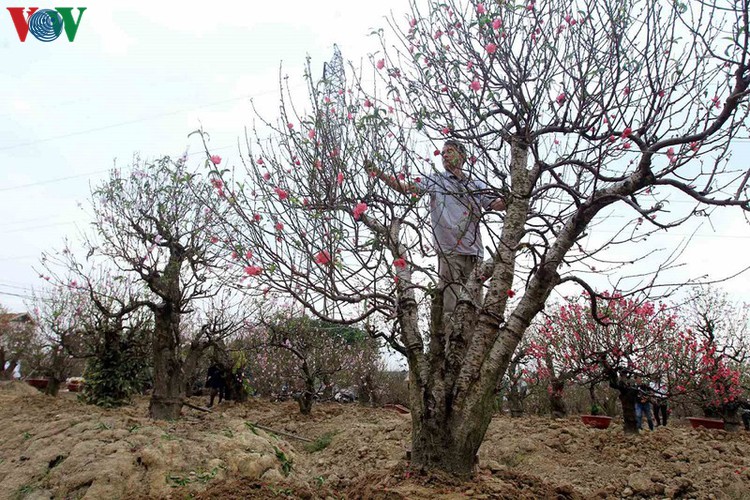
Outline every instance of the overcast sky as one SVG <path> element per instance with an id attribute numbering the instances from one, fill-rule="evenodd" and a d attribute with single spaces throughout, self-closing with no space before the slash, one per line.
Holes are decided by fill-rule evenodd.
<path id="1" fill-rule="evenodd" d="M 258 1 L 206 2 L 81 0 L 67 5 L 86 8 L 73 44 L 63 36 L 46 44 L 29 35 L 25 43 L 20 43 L 5 4 L 0 12 L 0 59 L 5 67 L 0 76 L 0 229 L 5 237 L 0 248 L 0 303 L 14 310 L 24 309 L 23 299 L 10 294 L 25 295 L 41 282 L 30 266 L 37 264 L 41 251 L 61 246 L 63 238 L 85 227 L 89 219 L 76 203 L 86 204 L 90 186 L 99 183 L 115 160 L 125 168 L 135 152 L 148 159 L 166 154 L 178 156 L 189 147 L 197 163 L 201 147 L 195 138 L 189 140 L 186 135 L 200 126 L 210 132 L 212 152 L 222 155 L 229 165 L 237 158 L 237 141 L 245 126 L 253 125 L 249 99 L 254 96 L 271 114 L 278 106 L 279 67 L 300 82 L 307 54 L 312 57 L 314 71 L 322 72 L 322 64 L 333 56 L 333 43 L 338 44 L 345 59 L 358 62 L 377 49 L 376 39 L 367 35 L 372 28 L 383 27 L 390 11 L 403 16 L 404 0 L 353 3 L 345 0 L 265 2 Z M 59 3 L 19 0 L 18 6 L 52 8 Z"/>
<path id="2" fill-rule="evenodd" d="M 288 74 L 301 77 L 306 55 L 311 55 L 317 72 L 331 56 L 334 42 L 340 47 L 345 58 L 359 62 L 378 49 L 375 38 L 367 36 L 372 28 L 383 27 L 390 10 L 403 19 L 405 0 L 351 1 L 222 2 L 220 7 L 207 2 L 81 0 L 66 5 L 86 8 L 75 42 L 71 43 L 63 36 L 54 42 L 42 43 L 30 36 L 24 44 L 19 41 L 7 10 L 0 11 L 0 59 L 4 66 L 0 79 L 0 230 L 5 235 L 0 250 L 0 303 L 13 310 L 24 310 L 24 296 L 42 283 L 33 269 L 42 251 L 60 247 L 64 237 L 86 228 L 89 217 L 77 204 L 86 204 L 90 186 L 99 183 L 115 160 L 125 168 L 135 152 L 148 159 L 166 154 L 177 156 L 188 148 L 200 159 L 200 145 L 186 136 L 201 125 L 210 132 L 212 151 L 223 156 L 229 165 L 237 158 L 236 145 L 244 127 L 252 124 L 249 97 L 256 97 L 271 113 L 276 106 L 280 62 Z M 749 265 L 750 228 L 738 212 L 725 211 L 673 231 L 650 244 L 670 248 L 701 225 L 685 255 L 681 277 L 708 274 L 714 278 L 730 275 Z M 750 300 L 746 276 L 723 286 L 742 300 Z M 749 144 L 740 144 L 732 162 L 738 168 L 747 168 Z M 52 8 L 56 3 L 17 0 L 13 5 Z"/>

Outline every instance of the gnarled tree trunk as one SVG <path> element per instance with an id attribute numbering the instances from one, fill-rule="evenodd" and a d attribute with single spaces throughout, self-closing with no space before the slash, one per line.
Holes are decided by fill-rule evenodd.
<path id="1" fill-rule="evenodd" d="M 727 405 L 723 407 L 722 418 L 724 422 L 724 427 L 727 432 L 738 432 L 740 429 L 741 421 L 739 412 L 737 406 L 732 405 L 732 406 Z"/>
<path id="2" fill-rule="evenodd" d="M 549 396 L 549 400 L 551 408 L 551 414 L 553 418 L 565 418 L 568 414 L 566 405 L 563 397 L 565 384 L 563 380 L 556 378 L 550 381 Z"/>
<path id="3" fill-rule="evenodd" d="M 635 407 L 638 394 L 637 389 L 625 386 L 621 386 L 619 387 L 615 387 L 619 392 L 619 398 L 622 406 L 623 416 L 623 429 L 625 434 L 637 434 L 639 431 L 637 424 Z M 646 418 L 645 414 L 643 418 Z"/>
<path id="4" fill-rule="evenodd" d="M 523 398 L 517 384 L 512 384 L 509 389 L 508 394 L 508 400 L 511 417 L 517 418 L 523 416 L 524 410 L 523 402 Z"/>
<path id="5" fill-rule="evenodd" d="M 180 320 L 179 314 L 169 303 L 156 310 L 154 316 L 153 360 L 154 372 L 154 386 L 149 408 L 149 414 L 151 418 L 161 420 L 169 420 L 179 418 L 185 394 L 182 361 L 179 354 L 179 344 L 180 334 L 179 330 Z"/>
<path id="6" fill-rule="evenodd" d="M 310 415 L 312 408 L 315 394 L 316 394 L 314 382 L 314 378 L 309 375 L 305 377 L 305 387 L 301 394 L 296 398 L 300 409 L 300 413 L 304 415 Z M 303 363 L 303 371 L 307 372 L 306 363 Z"/>

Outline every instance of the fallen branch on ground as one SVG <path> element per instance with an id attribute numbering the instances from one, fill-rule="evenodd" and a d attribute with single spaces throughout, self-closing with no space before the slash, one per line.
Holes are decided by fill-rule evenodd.
<path id="1" fill-rule="evenodd" d="M 257 423 L 253 423 L 252 425 L 268 432 L 270 432 L 305 442 L 310 443 L 315 442 L 313 440 L 282 431 L 278 431 L 268 427 L 262 425 Z"/>

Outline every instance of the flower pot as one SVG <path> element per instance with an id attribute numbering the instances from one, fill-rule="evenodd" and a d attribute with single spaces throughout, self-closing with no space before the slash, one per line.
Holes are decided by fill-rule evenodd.
<path id="1" fill-rule="evenodd" d="M 724 429 L 724 424 L 723 420 L 706 418 L 696 417 L 688 417 L 687 419 L 690 423 L 693 428 L 703 427 L 707 429 Z"/>
<path id="2" fill-rule="evenodd" d="M 30 379 L 26 379 L 26 382 L 33 387 L 38 388 L 36 389 L 42 390 L 46 389 L 49 383 L 49 379 L 45 378 L 32 378 Z"/>
<path id="3" fill-rule="evenodd" d="M 604 429 L 608 428 L 612 420 L 612 417 L 599 415 L 581 415 L 581 419 L 584 424 L 590 427 L 600 429 Z"/>
<path id="4" fill-rule="evenodd" d="M 67 386 L 68 391 L 73 392 L 80 392 L 84 383 L 81 381 L 71 381 L 66 384 Z"/>

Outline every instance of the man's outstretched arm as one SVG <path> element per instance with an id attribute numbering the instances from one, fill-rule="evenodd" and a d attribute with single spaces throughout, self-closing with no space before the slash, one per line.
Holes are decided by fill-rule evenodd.
<path id="1" fill-rule="evenodd" d="M 416 185 L 412 183 L 400 180 L 393 176 L 386 175 L 383 171 L 376 166 L 371 161 L 367 160 L 364 165 L 367 172 L 374 174 L 379 179 L 392 189 L 404 195 L 411 196 L 424 194 Z"/>

